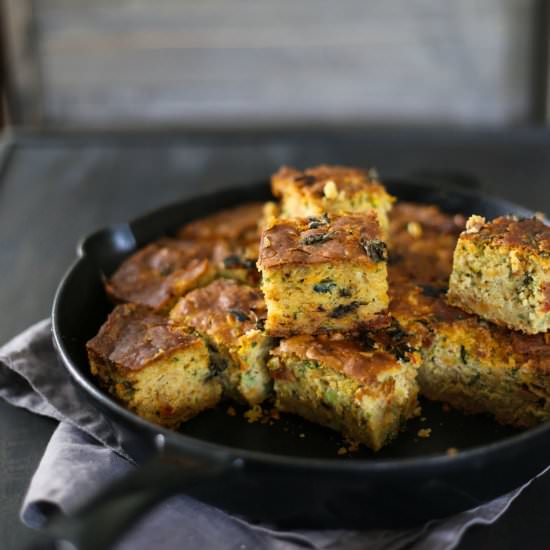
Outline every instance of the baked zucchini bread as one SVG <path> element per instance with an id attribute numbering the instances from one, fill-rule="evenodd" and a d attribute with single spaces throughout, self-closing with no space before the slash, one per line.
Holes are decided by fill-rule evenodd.
<path id="1" fill-rule="evenodd" d="M 394 198 L 388 194 L 378 178 L 376 171 L 342 166 L 321 165 L 316 167 L 309 168 L 302 172 L 290 167 L 283 167 L 272 176 L 272 191 L 275 197 L 281 198 L 281 216 L 287 218 L 319 216 L 326 212 L 331 214 L 376 212 L 384 235 L 386 236 L 388 225 L 388 213 L 391 208 Z"/>
<path id="2" fill-rule="evenodd" d="M 180 228 L 177 232 L 177 236 L 182 239 L 211 240 L 226 240 L 232 242 L 251 243 L 259 241 L 259 234 L 258 223 L 262 216 L 264 203 L 252 202 L 240 205 L 232 208 L 225 209 L 208 216 L 190 222 Z"/>
<path id="3" fill-rule="evenodd" d="M 258 266 L 262 274 L 262 285 L 267 307 L 266 331 L 275 336 L 286 336 L 298 334 L 313 334 L 330 331 L 350 332 L 375 319 L 378 313 L 384 311 L 388 304 L 387 290 L 386 245 L 382 240 L 376 214 L 371 212 L 363 215 L 349 215 L 339 216 L 325 214 L 319 217 L 279 219 L 262 233 Z"/>
<path id="4" fill-rule="evenodd" d="M 128 408 L 144 418 L 162 426 L 173 428 L 204 410 L 215 406 L 221 397 L 222 389 L 211 366 L 207 347 L 201 339 L 172 324 L 168 319 L 143 306 L 131 304 L 117 305 L 96 336 L 87 343 L 87 350 L 92 373 L 106 389 Z"/>
<path id="5" fill-rule="evenodd" d="M 178 237 L 185 240 L 196 240 L 212 244 L 212 259 L 219 276 L 235 279 L 249 284 L 258 285 L 260 276 L 256 266 L 260 236 L 259 229 L 263 213 L 263 203 L 252 202 L 224 210 L 210 216 L 193 221 L 180 228 L 177 233 Z"/>
<path id="6" fill-rule="evenodd" d="M 326 336 L 296 336 L 282 341 L 274 351 L 268 365 L 274 381 L 277 409 L 297 414 L 311 421 L 342 432 L 349 439 L 365 444 L 374 450 L 378 450 L 396 436 L 406 420 L 418 413 L 416 371 L 418 364 L 413 355 L 400 360 L 377 345 L 370 336 L 363 341 L 352 341 Z"/>
<path id="7" fill-rule="evenodd" d="M 453 269 L 449 285 L 449 302 L 465 310 L 504 326 L 530 334 L 545 332 L 550 329 L 550 228 L 536 218 L 520 219 L 511 216 L 498 218 L 489 223 L 479 216 L 472 216 L 467 223 L 466 230 L 460 235 L 454 255 Z"/>
<path id="8" fill-rule="evenodd" d="M 528 335 L 495 325 L 447 304 L 444 287 L 419 286 L 410 283 L 391 288 L 390 312 L 412 338 L 416 336 L 415 345 L 422 350 L 422 362 L 418 372 L 418 381 L 421 393 L 429 399 L 447 403 L 466 413 L 486 413 L 492 415 L 499 423 L 520 427 L 529 427 L 550 419 L 550 334 Z"/>
<path id="9" fill-rule="evenodd" d="M 467 413 L 491 413 L 499 423 L 520 427 L 528 427 L 550 420 L 550 338 L 546 335 L 526 335 L 493 325 L 474 316 L 461 317 L 460 309 L 455 311 L 457 318 L 441 321 L 434 326 L 431 345 L 425 349 L 423 364 L 419 370 L 419 383 L 423 394 L 430 399 L 443 401 Z"/>
<path id="10" fill-rule="evenodd" d="M 180 240 L 168 238 L 163 238 L 146 246 L 126 259 L 105 284 L 107 294 L 116 302 L 130 302 L 147 306 L 159 311 L 166 311 L 173 306 L 179 296 L 194 288 L 209 283 L 216 275 L 216 269 L 210 258 L 212 254 L 212 244 L 206 241 Z"/>
<path id="11" fill-rule="evenodd" d="M 463 216 L 444 213 L 437 206 L 403 202 L 399 202 L 393 208 L 389 216 L 390 221 L 389 258 L 391 277 L 391 283 L 396 285 L 412 281 L 421 284 L 436 284 L 443 283 L 447 286 L 452 267 L 453 255 L 458 237 L 465 225 L 465 220 Z"/>
<path id="12" fill-rule="evenodd" d="M 189 327 L 205 339 L 210 350 L 213 365 L 215 365 L 226 394 L 230 397 L 253 405 L 261 403 L 271 392 L 271 380 L 265 364 L 274 341 L 262 330 L 267 315 L 262 293 L 257 289 L 226 279 L 218 279 L 206 287 L 194 290 L 181 299 L 170 313 L 171 319 L 177 324 Z"/>

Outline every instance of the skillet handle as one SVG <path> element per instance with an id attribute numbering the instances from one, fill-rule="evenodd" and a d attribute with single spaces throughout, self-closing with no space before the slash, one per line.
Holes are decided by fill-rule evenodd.
<path id="1" fill-rule="evenodd" d="M 184 492 L 197 485 L 217 478 L 237 473 L 243 466 L 243 460 L 228 457 L 212 456 L 207 459 L 189 458 L 163 452 L 122 479 L 117 481 L 101 492 L 70 517 L 60 515 L 48 525 L 47 531 L 57 539 L 71 542 L 79 550 L 109 549 L 142 517 L 160 503 L 168 498 Z"/>

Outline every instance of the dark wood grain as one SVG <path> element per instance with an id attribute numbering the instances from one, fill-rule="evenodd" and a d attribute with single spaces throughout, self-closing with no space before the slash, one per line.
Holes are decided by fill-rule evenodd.
<path id="1" fill-rule="evenodd" d="M 210 0 L 188 1 L 97 0 L 90 2 L 67 0 L 43 0 L 33 3 L 32 24 L 12 36 L 17 61 L 25 71 L 12 73 L 31 90 L 41 89 L 42 123 L 54 125 L 102 126 L 144 124 L 219 126 L 229 125 L 292 124 L 323 121 L 404 123 L 408 122 L 499 125 L 527 123 L 532 115 L 532 76 L 536 0 L 497 0 L 449 2 L 426 0 L 380 2 L 357 0 L 316 0 L 264 2 Z M 38 110 L 35 93 L 25 100 L 26 117 Z M 30 0 L 5 0 L 22 12 L 20 5 L 31 6 Z M 38 69 L 27 74 L 34 58 Z"/>

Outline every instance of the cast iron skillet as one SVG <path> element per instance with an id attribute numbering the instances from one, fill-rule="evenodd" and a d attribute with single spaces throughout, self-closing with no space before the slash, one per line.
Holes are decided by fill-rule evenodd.
<path id="1" fill-rule="evenodd" d="M 112 307 L 103 292 L 102 277 L 111 274 L 124 258 L 149 241 L 168 233 L 188 221 L 246 201 L 269 199 L 269 189 L 266 181 L 210 194 L 169 206 L 129 223 L 111 226 L 84 239 L 78 249 L 78 257 L 59 285 L 52 310 L 53 339 L 61 359 L 86 398 L 97 404 L 112 424 L 126 451 L 140 463 L 156 457 L 131 483 L 112 491 L 111 498 L 132 490 L 137 499 L 128 509 L 127 518 L 169 494 L 182 491 L 233 513 L 242 514 L 252 520 L 270 521 L 283 526 L 376 528 L 409 526 L 471 508 L 513 489 L 540 472 L 550 461 L 550 424 L 521 432 L 499 426 L 484 416 L 467 417 L 455 412 L 443 412 L 441 405 L 423 402 L 423 419 L 414 420 L 395 442 L 376 454 L 367 450 L 339 457 L 340 436 L 289 415 L 274 424 L 247 423 L 240 414 L 233 417 L 226 414 L 226 406 L 205 413 L 185 425 L 178 433 L 162 429 L 127 411 L 96 385 L 89 372 L 84 343 L 95 335 Z M 512 212 L 528 217 L 533 213 L 517 205 L 470 191 L 447 189 L 416 181 L 388 181 L 388 190 L 402 200 L 437 204 L 447 212 L 475 213 L 491 217 Z M 432 427 L 431 438 L 418 439 L 417 430 Z M 461 450 L 455 457 L 445 451 L 452 446 Z"/>

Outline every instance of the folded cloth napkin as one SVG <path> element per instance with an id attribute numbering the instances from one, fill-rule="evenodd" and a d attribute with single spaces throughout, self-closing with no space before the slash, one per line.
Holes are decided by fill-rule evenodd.
<path id="1" fill-rule="evenodd" d="M 103 487 L 131 471 L 135 466 L 122 448 L 108 419 L 82 396 L 59 361 L 53 348 L 49 321 L 42 321 L 15 338 L 0 349 L 0 396 L 13 405 L 59 420 L 60 424 L 51 439 L 39 466 L 33 477 L 21 510 L 22 521 L 30 527 L 39 528 L 46 526 L 50 518 L 59 511 L 69 515 Z M 117 550 L 192 548 L 213 549 L 217 548 L 287 550 L 310 548 L 390 550 L 406 549 L 427 550 L 449 550 L 456 547 L 465 531 L 475 525 L 489 525 L 497 521 L 530 483 L 489 503 L 441 521 L 434 521 L 415 529 L 390 531 L 284 531 L 268 525 L 252 524 L 188 497 L 180 496 L 169 499 L 140 521 L 117 545 Z"/>

